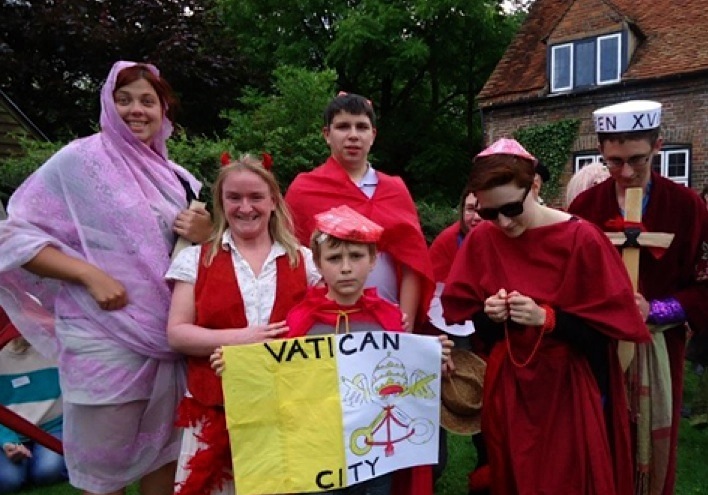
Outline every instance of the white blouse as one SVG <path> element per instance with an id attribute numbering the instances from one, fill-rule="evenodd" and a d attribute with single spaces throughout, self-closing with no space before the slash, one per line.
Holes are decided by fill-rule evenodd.
<path id="1" fill-rule="evenodd" d="M 281 256 L 287 256 L 286 251 L 280 243 L 274 242 L 261 270 L 260 274 L 256 277 L 248 262 L 241 256 L 229 233 L 225 232 L 222 238 L 222 247 L 230 249 L 236 278 L 242 295 L 248 326 L 267 324 L 275 302 L 276 278 L 276 259 Z M 201 246 L 190 246 L 180 251 L 165 275 L 165 279 L 186 282 L 192 284 L 196 282 Z M 315 286 L 322 278 L 314 263 L 312 253 L 307 247 L 299 247 L 305 262 L 305 270 L 308 286 Z"/>

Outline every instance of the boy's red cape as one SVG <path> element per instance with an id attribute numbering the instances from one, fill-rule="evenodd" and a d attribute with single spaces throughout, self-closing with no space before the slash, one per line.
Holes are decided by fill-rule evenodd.
<path id="1" fill-rule="evenodd" d="M 345 204 L 383 227 L 384 231 L 381 240 L 376 244 L 378 249 L 391 255 L 399 265 L 408 266 L 418 274 L 422 284 L 421 297 L 416 318 L 417 323 L 427 321 L 427 311 L 435 286 L 431 264 L 427 254 L 427 245 L 421 229 L 416 207 L 404 183 L 400 178 L 377 172 L 379 182 L 372 198 L 368 198 L 351 180 L 342 166 L 331 156 L 324 164 L 309 172 L 299 174 L 288 189 L 285 199 L 292 214 L 298 239 L 305 246 L 310 246 L 310 237 L 315 227 L 314 215 L 333 208 Z"/>
<path id="2" fill-rule="evenodd" d="M 324 287 L 310 287 L 306 298 L 294 307 L 288 314 L 286 320 L 289 330 L 284 338 L 292 338 L 305 336 L 316 323 L 324 323 L 336 327 L 339 311 L 347 312 L 350 321 L 376 321 L 384 331 L 403 331 L 402 324 L 402 314 L 399 308 L 378 296 L 375 287 L 365 289 L 363 294 L 355 304 L 350 306 L 343 306 L 326 297 L 328 289 Z"/>

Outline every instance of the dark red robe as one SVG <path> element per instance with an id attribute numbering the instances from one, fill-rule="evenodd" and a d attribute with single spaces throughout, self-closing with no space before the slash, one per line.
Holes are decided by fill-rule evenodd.
<path id="1" fill-rule="evenodd" d="M 648 232 L 662 232 L 675 234 L 672 244 L 658 260 L 643 247 L 640 256 L 639 281 L 639 292 L 649 301 L 655 299 L 676 298 L 685 310 L 689 324 L 693 331 L 702 332 L 708 331 L 708 213 L 699 196 L 689 189 L 652 172 L 650 197 L 641 221 Z M 678 435 L 683 389 L 683 372 L 686 337 L 685 325 L 679 325 L 664 332 L 671 370 L 673 407 L 669 464 L 663 494 L 671 495 L 674 491 Z M 580 194 L 569 207 L 569 212 L 583 217 L 607 231 L 612 230 L 605 224 L 621 215 L 615 191 L 615 180 L 609 179 Z"/>
<path id="2" fill-rule="evenodd" d="M 460 222 L 457 221 L 443 230 L 434 240 L 429 249 L 429 256 L 431 261 L 436 282 L 445 282 L 461 242 Z"/>
<path id="3" fill-rule="evenodd" d="M 393 177 L 377 171 L 378 183 L 373 198 L 369 198 L 351 181 L 344 168 L 332 156 L 324 164 L 309 172 L 299 174 L 288 188 L 285 198 L 292 214 L 298 239 L 303 245 L 310 246 L 310 237 L 315 227 L 314 215 L 340 205 L 345 204 L 383 227 L 385 231 L 377 245 L 378 250 L 390 254 L 397 263 L 408 267 L 417 273 L 421 282 L 421 296 L 416 317 L 417 323 L 427 321 L 427 312 L 434 289 L 434 283 L 432 269 L 427 253 L 427 245 L 421 229 L 416 207 L 403 181 L 398 177 Z"/>
<path id="4" fill-rule="evenodd" d="M 483 222 L 468 234 L 453 264 L 442 297 L 445 318 L 451 323 L 459 323 L 483 312 L 485 299 L 503 289 L 518 292 L 578 318 L 608 338 L 603 347 L 610 367 L 606 399 L 609 410 L 604 412 L 599 388 L 583 350 L 549 334 L 543 336 L 534 357 L 526 367 L 517 367 L 510 361 L 506 338 L 495 343 L 492 349 L 485 378 L 482 426 L 489 453 L 492 491 L 495 495 L 531 494 L 568 494 L 629 495 L 633 490 L 628 418 L 622 376 L 616 352 L 616 340 L 648 341 L 649 335 L 634 302 L 632 288 L 619 256 L 602 232 L 587 222 L 574 220 L 525 231 L 519 238 L 510 238 L 490 222 Z M 517 362 L 526 360 L 539 339 L 541 329 L 509 323 L 509 344 Z"/>

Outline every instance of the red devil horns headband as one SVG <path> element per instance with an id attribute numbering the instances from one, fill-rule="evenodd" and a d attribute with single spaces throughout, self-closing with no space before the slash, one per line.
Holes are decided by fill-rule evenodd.
<path id="1" fill-rule="evenodd" d="M 261 161 L 262 165 L 266 170 L 271 171 L 273 163 L 273 159 L 271 155 L 267 153 L 261 153 Z M 232 161 L 231 155 L 227 152 L 222 152 L 220 159 L 221 166 L 224 167 L 230 165 Z"/>

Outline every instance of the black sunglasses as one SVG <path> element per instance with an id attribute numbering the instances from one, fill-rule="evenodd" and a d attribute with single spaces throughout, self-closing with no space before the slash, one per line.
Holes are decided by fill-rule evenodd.
<path id="1" fill-rule="evenodd" d="M 498 215 L 501 214 L 508 218 L 516 217 L 522 214 L 524 210 L 524 202 L 531 188 L 527 187 L 521 200 L 514 202 L 507 203 L 497 208 L 481 208 L 477 210 L 478 215 L 485 220 L 493 220 L 497 219 Z"/>

